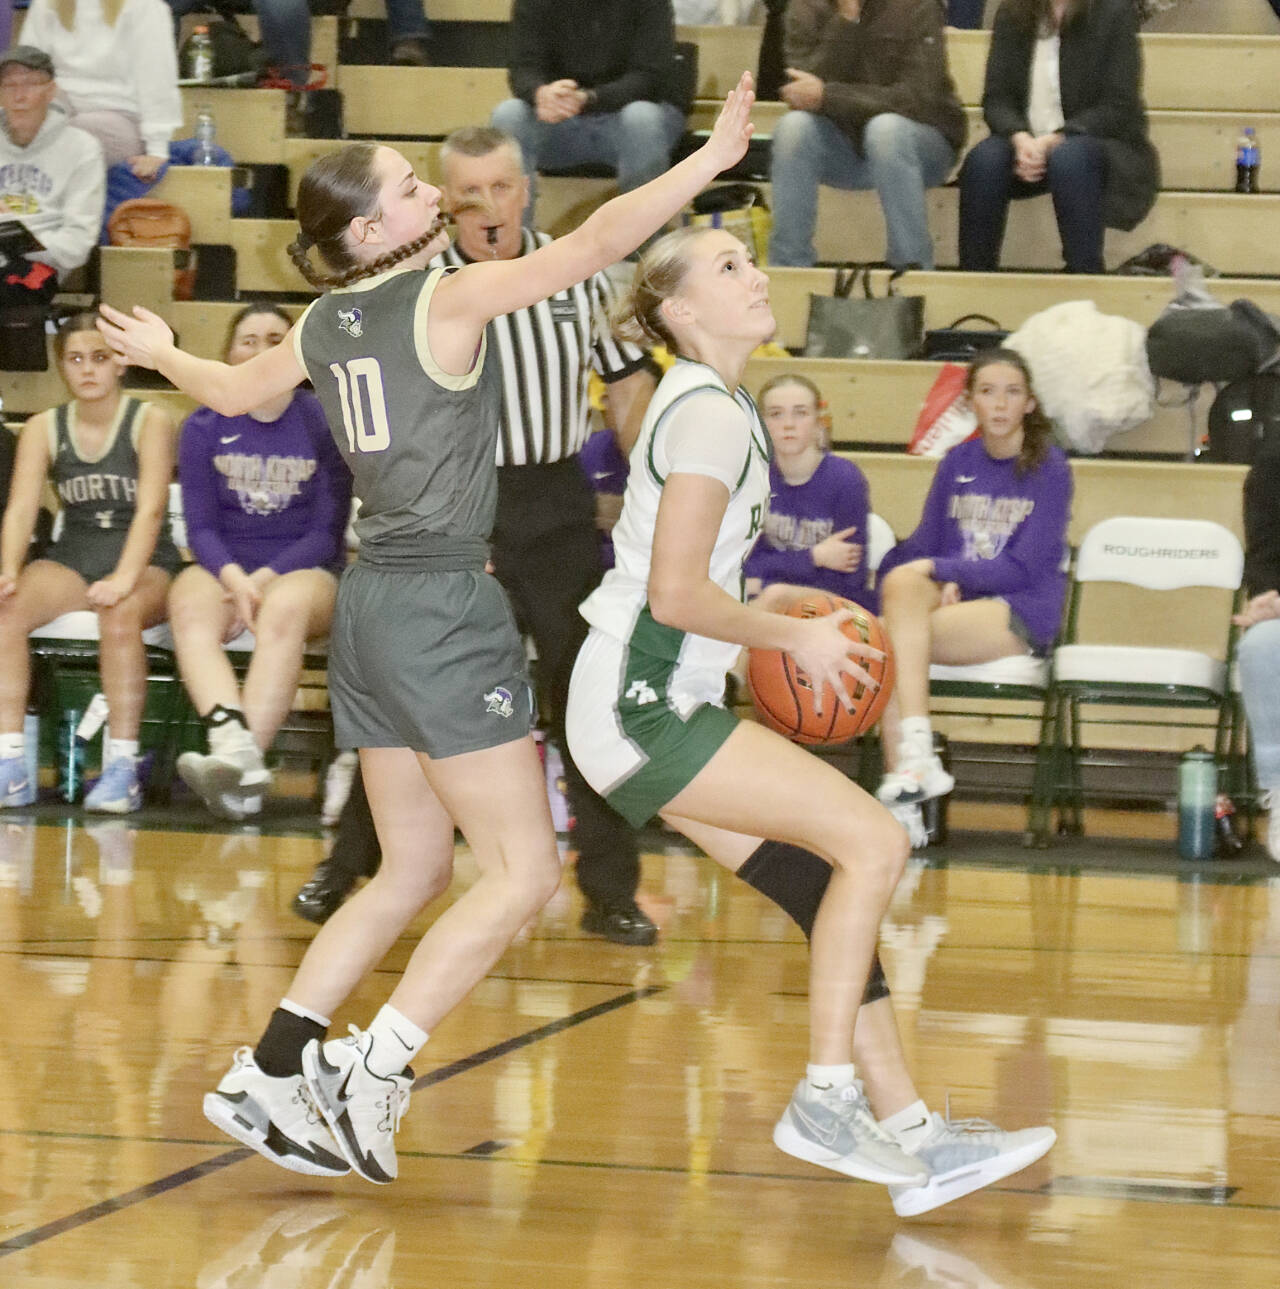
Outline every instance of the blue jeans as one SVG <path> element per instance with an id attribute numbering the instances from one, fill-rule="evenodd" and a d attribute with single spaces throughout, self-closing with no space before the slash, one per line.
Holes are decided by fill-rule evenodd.
<path id="1" fill-rule="evenodd" d="M 410 38 L 425 39 L 429 33 L 429 28 L 425 0 L 385 0 L 389 42 Z"/>
<path id="2" fill-rule="evenodd" d="M 975 146 L 967 156 L 960 172 L 959 266 L 962 270 L 993 271 L 998 268 L 1010 201 L 1051 193 L 1068 273 L 1104 273 L 1104 191 L 1106 176 L 1106 156 L 1102 142 L 1088 135 L 1070 135 L 1050 155 L 1045 178 L 1029 184 L 1013 177 L 1014 148 L 1006 137 L 992 135 Z"/>
<path id="3" fill-rule="evenodd" d="M 1250 626 L 1240 635 L 1236 654 L 1258 789 L 1265 790 L 1280 788 L 1280 690 L 1275 681 L 1280 664 L 1280 619 L 1269 619 Z"/>
<path id="4" fill-rule="evenodd" d="M 269 59 L 296 87 L 303 88 L 310 78 L 311 18 L 308 0 L 252 0 L 252 7 L 259 20 L 263 46 Z M 211 7 L 205 0 L 167 0 L 176 21 L 186 14 Z"/>
<path id="5" fill-rule="evenodd" d="M 946 18 L 947 24 L 955 28 L 968 29 L 981 28 L 986 0 L 947 0 L 946 10 L 947 14 Z"/>
<path id="6" fill-rule="evenodd" d="M 771 173 L 774 221 L 768 258 L 773 265 L 810 266 L 817 260 L 813 242 L 820 184 L 850 190 L 877 190 L 887 230 L 887 261 L 896 268 L 914 264 L 929 270 L 934 267 L 933 247 L 927 220 L 925 189 L 943 184 L 955 161 L 955 151 L 938 129 L 892 113 L 879 114 L 866 123 L 861 154 L 849 138 L 829 117 L 792 109 L 781 118 L 773 132 Z"/>
<path id="7" fill-rule="evenodd" d="M 672 150 L 686 129 L 684 115 L 672 104 L 636 100 L 615 113 L 585 113 L 553 125 L 539 121 L 532 106 L 520 99 L 508 99 L 493 109 L 491 124 L 512 134 L 520 143 L 525 171 L 530 180 L 530 211 L 536 202 L 535 175 L 539 169 L 557 170 L 591 163 L 605 165 L 615 170 L 620 191 L 629 191 L 650 181 L 669 169 Z"/>

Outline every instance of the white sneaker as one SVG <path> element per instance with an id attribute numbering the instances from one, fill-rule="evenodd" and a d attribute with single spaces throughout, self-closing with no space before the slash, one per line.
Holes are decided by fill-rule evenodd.
<path id="1" fill-rule="evenodd" d="M 204 755 L 192 752 L 182 754 L 177 760 L 178 773 L 185 783 L 200 796 L 209 810 L 219 817 L 238 820 L 260 811 L 263 794 L 269 785 L 271 777 L 256 746 L 256 744 L 219 755 Z"/>
<path id="2" fill-rule="evenodd" d="M 314 1104 L 303 1076 L 272 1077 L 264 1073 L 254 1062 L 252 1049 L 246 1046 L 235 1052 L 232 1066 L 213 1092 L 204 1095 L 203 1114 L 214 1126 L 279 1166 L 305 1175 L 333 1177 L 345 1175 L 351 1170 Z"/>
<path id="3" fill-rule="evenodd" d="M 904 804 L 894 803 L 889 805 L 888 809 L 895 819 L 907 832 L 911 849 L 916 850 L 926 848 L 929 842 L 929 834 L 924 822 L 920 804 L 912 802 Z"/>
<path id="4" fill-rule="evenodd" d="M 1263 793 L 1262 805 L 1268 812 L 1266 846 L 1268 857 L 1280 864 L 1280 787 Z"/>
<path id="5" fill-rule="evenodd" d="M 804 1160 L 873 1183 L 919 1185 L 927 1180 L 928 1168 L 905 1153 L 890 1134 L 877 1123 L 864 1096 L 861 1083 L 857 1081 L 847 1087 L 817 1091 L 801 1080 L 773 1133 L 774 1144 L 787 1153 Z"/>
<path id="6" fill-rule="evenodd" d="M 395 1180 L 398 1172 L 394 1137 L 408 1103 L 413 1080 L 409 1073 L 384 1077 L 373 1074 L 364 1062 L 373 1043 L 370 1035 L 352 1024 L 349 1037 L 321 1043 L 314 1039 L 303 1049 L 302 1062 L 306 1080 L 318 1108 L 330 1128 L 339 1147 L 356 1172 L 371 1182 L 385 1184 Z"/>
<path id="7" fill-rule="evenodd" d="M 1011 1175 L 1041 1158 L 1056 1142 L 1056 1132 L 1050 1127 L 1037 1127 L 1006 1133 L 987 1121 L 976 1119 L 950 1121 L 935 1112 L 928 1130 L 907 1152 L 928 1167 L 930 1177 L 922 1184 L 889 1187 L 894 1211 L 900 1216 L 912 1216 L 927 1212 Z"/>
<path id="8" fill-rule="evenodd" d="M 946 771 L 937 755 L 930 752 L 924 756 L 914 756 L 900 760 L 898 769 L 885 775 L 876 793 L 877 798 L 886 805 L 901 805 L 921 802 L 948 794 L 955 786 L 954 777 Z"/>

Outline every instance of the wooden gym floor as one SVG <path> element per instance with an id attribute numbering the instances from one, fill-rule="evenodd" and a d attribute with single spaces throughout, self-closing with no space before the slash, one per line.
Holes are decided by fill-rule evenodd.
<path id="1" fill-rule="evenodd" d="M 406 1289 L 424 1286 L 685 1287 L 758 1286 L 1049 1289 L 1053 1286 L 1272 1289 L 1280 1246 L 1280 867 L 1187 874 L 1093 866 L 1079 843 L 1026 858 L 975 833 L 909 869 L 881 940 L 910 1058 L 929 1104 L 1014 1127 L 1051 1122 L 1060 1140 L 1046 1160 L 1002 1184 L 914 1220 L 895 1219 L 883 1188 L 843 1180 L 777 1152 L 769 1135 L 803 1062 L 806 974 L 801 937 L 756 894 L 675 844 L 645 857 L 645 902 L 663 929 L 653 949 L 619 949 L 578 932 L 579 899 L 570 881 L 427 1047 L 399 1142 L 399 1183 L 317 1182 L 278 1170 L 219 1136 L 200 1115 L 200 1100 L 279 999 L 313 929 L 290 914 L 288 900 L 323 852 L 318 836 L 169 831 L 9 815 L 0 820 L 0 995 L 8 1010 L 0 1056 L 0 1280 L 8 1289 L 278 1289 Z M 411 945 L 403 942 L 338 1020 L 368 1019 Z M 472 873 L 460 850 L 459 882 Z"/>

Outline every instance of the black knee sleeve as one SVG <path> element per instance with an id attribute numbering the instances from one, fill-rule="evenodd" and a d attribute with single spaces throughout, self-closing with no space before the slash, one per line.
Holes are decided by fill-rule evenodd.
<path id="1" fill-rule="evenodd" d="M 831 866 L 818 856 L 798 846 L 774 841 L 765 841 L 754 851 L 737 871 L 737 875 L 784 911 L 800 927 L 807 939 L 811 937 L 815 917 L 831 876 Z M 890 991 L 877 953 L 873 959 L 872 968 L 863 1000 L 864 1005 L 888 996 Z"/>

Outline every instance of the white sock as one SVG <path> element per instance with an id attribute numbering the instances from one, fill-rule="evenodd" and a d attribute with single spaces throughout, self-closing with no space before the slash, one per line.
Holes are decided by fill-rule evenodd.
<path id="1" fill-rule="evenodd" d="M 139 754 L 140 744 L 138 739 L 121 739 L 109 736 L 107 740 L 105 763 L 109 764 L 120 758 L 125 757 L 136 760 Z"/>
<path id="2" fill-rule="evenodd" d="M 243 714 L 238 709 L 222 708 L 223 718 L 206 724 L 207 736 L 210 754 L 217 756 L 225 756 L 243 751 L 250 746 L 256 746 L 244 720 Z"/>
<path id="3" fill-rule="evenodd" d="M 13 733 L 0 733 L 0 758 L 12 758 L 25 756 L 25 737 L 23 732 Z"/>
<path id="4" fill-rule="evenodd" d="M 923 1139 L 931 1126 L 932 1120 L 926 1103 L 918 1099 L 912 1104 L 880 1121 L 880 1126 L 890 1132 L 904 1149 L 910 1149 Z"/>
<path id="5" fill-rule="evenodd" d="M 386 1077 L 401 1073 L 427 1041 L 430 1035 L 389 1004 L 384 1004 L 367 1030 L 372 1040 L 364 1064 L 375 1076 Z"/>
<path id="6" fill-rule="evenodd" d="M 812 1063 L 807 1065 L 806 1079 L 811 1091 L 816 1093 L 830 1089 L 851 1086 L 855 1079 L 854 1064 L 821 1065 Z"/>
<path id="7" fill-rule="evenodd" d="M 331 1019 L 301 1005 L 286 997 L 282 999 L 278 1005 L 281 1010 L 287 1011 L 304 1019 L 309 1020 L 327 1030 L 331 1025 Z"/>

